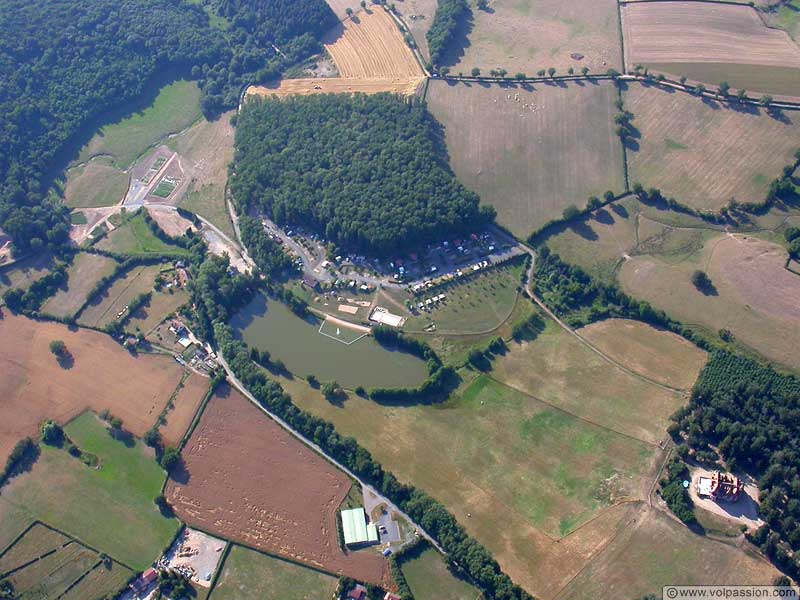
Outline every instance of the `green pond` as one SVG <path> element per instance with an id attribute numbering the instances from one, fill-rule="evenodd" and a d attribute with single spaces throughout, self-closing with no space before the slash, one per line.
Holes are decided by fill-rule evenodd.
<path id="1" fill-rule="evenodd" d="M 376 387 L 399 388 L 416 387 L 427 378 L 427 370 L 424 361 L 410 354 L 388 349 L 380 345 L 370 336 L 363 337 L 348 345 L 334 338 L 350 341 L 359 335 L 350 330 L 326 323 L 324 329 L 331 337 L 319 333 L 321 321 L 317 319 L 304 320 L 295 315 L 288 307 L 281 302 L 269 300 L 264 294 L 260 294 L 232 319 L 231 325 L 238 336 L 250 346 L 269 352 L 273 360 L 280 359 L 293 374 L 302 377 L 313 373 L 321 382 L 336 380 L 344 387 L 352 389 L 360 385 L 368 389 Z"/>

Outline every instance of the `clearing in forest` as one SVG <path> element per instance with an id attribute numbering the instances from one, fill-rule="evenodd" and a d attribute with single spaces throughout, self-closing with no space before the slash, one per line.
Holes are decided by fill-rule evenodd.
<path id="1" fill-rule="evenodd" d="M 541 69 L 556 68 L 559 74 L 565 75 L 571 66 L 577 74 L 586 66 L 593 74 L 604 73 L 611 68 L 622 71 L 618 18 L 616 0 L 574 0 L 567 2 L 560 0 L 491 0 L 488 10 L 478 9 L 474 1 L 469 2 L 472 9 L 472 21 L 463 23 L 460 35 L 446 54 L 444 61 L 451 68 L 451 72 L 469 74 L 474 66 L 487 75 L 490 69 L 505 68 L 511 76 L 520 71 L 532 77 Z"/>
<path id="2" fill-rule="evenodd" d="M 571 205 L 583 207 L 590 195 L 602 195 L 607 189 L 619 194 L 625 190 L 622 146 L 614 131 L 616 89 L 610 81 L 588 81 L 526 85 L 481 86 L 477 84 L 430 81 L 427 99 L 429 110 L 444 127 L 444 134 L 451 165 L 459 180 L 497 210 L 499 222 L 517 235 L 524 237 L 554 218 L 560 218 L 564 209 Z"/>
<path id="3" fill-rule="evenodd" d="M 757 92 L 795 96 L 800 95 L 800 49 L 786 32 L 766 27 L 753 7 L 701 2 L 630 2 L 621 5 L 627 70 L 640 63 L 652 71 L 667 73 L 676 77 L 685 76 L 692 80 L 714 85 L 727 81 L 731 86 Z"/>
<path id="4" fill-rule="evenodd" d="M 731 330 L 736 341 L 772 361 L 796 369 L 800 368 L 800 358 L 795 348 L 800 337 L 800 310 L 796 301 L 800 294 L 800 276 L 786 269 L 787 253 L 783 247 L 756 238 L 739 234 L 721 234 L 707 242 L 702 249 L 681 262 L 669 263 L 655 256 L 646 255 L 633 257 L 622 266 L 619 276 L 623 289 L 634 297 L 646 300 L 656 307 L 687 324 L 700 326 L 712 335 L 723 329 Z M 707 272 L 714 288 L 701 293 L 691 282 L 692 273 L 698 269 Z"/>
<path id="5" fill-rule="evenodd" d="M 111 158 L 101 156 L 91 160 L 86 164 L 69 169 L 66 174 L 66 184 L 64 190 L 64 202 L 69 208 L 82 207 L 94 208 L 114 205 L 120 202 L 125 196 L 129 183 L 127 173 L 113 166 Z"/>
<path id="6" fill-rule="evenodd" d="M 135 570 L 145 570 L 173 539 L 180 524 L 175 518 L 164 516 L 152 500 L 160 493 L 166 475 L 154 458 L 153 451 L 130 434 L 122 439 L 114 438 L 103 422 L 91 412 L 85 412 L 64 427 L 65 434 L 85 455 L 97 457 L 97 467 L 91 467 L 69 453 L 66 448 L 40 444 L 40 455 L 29 471 L 15 477 L 6 484 L 0 497 L 0 542 L 7 539 L 11 532 L 19 533 L 27 524 L 37 520 L 46 523 L 104 553 Z M 129 394 L 124 396 L 129 401 L 137 396 Z M 131 380 L 126 378 L 126 386 L 131 389 Z"/>
<path id="7" fill-rule="evenodd" d="M 781 176 L 783 167 L 795 161 L 794 154 L 800 147 L 800 116 L 788 110 L 778 116 L 756 107 L 744 108 L 701 99 L 685 93 L 632 83 L 624 94 L 626 108 L 634 114 L 634 124 L 641 134 L 629 147 L 628 157 L 631 182 L 641 182 L 646 188 L 655 187 L 668 196 L 699 209 L 717 210 L 734 198 L 740 202 L 764 202 L 771 182 Z"/>
<path id="8" fill-rule="evenodd" d="M 98 411 L 106 409 L 123 420 L 125 429 L 139 437 L 152 426 L 182 377 L 183 370 L 171 357 L 145 354 L 134 357 L 107 335 L 83 329 L 74 329 L 58 323 L 35 321 L 5 312 L 0 322 L 0 339 L 5 341 L 0 346 L 0 396 L 3 400 L 0 411 L 0 460 L 4 460 L 16 442 L 24 437 L 37 435 L 39 425 L 45 418 L 64 423 L 87 409 Z M 72 358 L 61 365 L 48 348 L 52 340 L 63 340 Z"/>
<path id="9" fill-rule="evenodd" d="M 335 78 L 285 79 L 266 86 L 250 86 L 246 95 L 268 96 L 275 95 L 279 97 L 325 93 L 368 93 L 391 92 L 407 95 L 414 95 L 424 81 L 424 73 L 391 15 L 381 6 L 373 6 L 366 11 L 362 11 L 338 25 L 328 36 L 323 44 L 337 66 L 340 76 Z"/>
<path id="10" fill-rule="evenodd" d="M 609 319 L 593 323 L 578 330 L 579 334 L 605 353 L 632 370 L 662 384 L 684 390 L 690 390 L 707 360 L 707 353 L 678 335 L 668 331 L 657 329 L 643 322 L 623 319 Z"/>
<path id="11" fill-rule="evenodd" d="M 386 586 L 390 579 L 387 563 L 379 553 L 370 549 L 344 554 L 339 545 L 336 526 L 337 510 L 351 487 L 350 479 L 320 456 L 290 435 L 238 392 L 225 387 L 215 392 L 183 451 L 184 469 L 169 480 L 164 493 L 178 516 L 187 523 L 210 533 L 326 571 Z"/>

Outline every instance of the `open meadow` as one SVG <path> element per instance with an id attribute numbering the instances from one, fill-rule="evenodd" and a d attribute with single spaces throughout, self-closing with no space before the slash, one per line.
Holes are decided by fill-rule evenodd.
<path id="1" fill-rule="evenodd" d="M 36 436 L 40 422 L 50 418 L 63 424 L 87 409 L 98 411 L 106 409 L 123 420 L 125 429 L 139 437 L 152 426 L 182 377 L 183 370 L 171 357 L 144 354 L 134 357 L 107 335 L 83 329 L 74 329 L 57 323 L 33 321 L 21 316 L 12 316 L 6 312 L 0 322 L 0 339 L 5 341 L 0 347 L 0 397 L 4 398 L 0 410 L 0 460 L 4 460 L 17 441 L 26 436 Z M 63 340 L 71 357 L 61 365 L 47 347 L 52 340 Z"/>
<path id="2" fill-rule="evenodd" d="M 225 387 L 218 390 L 210 401 L 183 451 L 184 469 L 170 477 L 164 493 L 178 516 L 187 523 L 218 536 L 293 560 L 326 571 L 380 584 L 389 582 L 388 565 L 380 554 L 369 549 L 345 555 L 339 547 L 336 525 L 337 509 L 351 487 L 351 480 L 323 458 L 291 436 L 239 393 Z M 241 457 L 256 457 L 244 462 Z"/>
<path id="3" fill-rule="evenodd" d="M 166 475 L 154 459 L 153 452 L 135 438 L 115 439 L 101 421 L 92 413 L 86 412 L 65 427 L 65 433 L 82 452 L 95 455 L 99 462 L 99 468 L 91 468 L 62 448 L 42 445 L 40 455 L 31 470 L 14 478 L 5 486 L 0 501 L 0 531 L 24 525 L 16 519 L 7 519 L 7 511 L 20 511 L 27 523 L 40 520 L 70 535 L 135 570 L 146 569 L 167 545 L 177 531 L 179 524 L 176 519 L 163 516 L 152 500 L 159 494 Z"/>
<path id="4" fill-rule="evenodd" d="M 54 258 L 48 253 L 39 253 L 39 254 L 24 258 L 15 262 L 10 265 L 0 267 L 0 295 L 10 288 L 17 288 L 26 289 L 33 283 L 50 272 L 50 269 L 56 265 Z"/>
<path id="5" fill-rule="evenodd" d="M 654 72 L 663 72 L 677 77 L 685 76 L 692 80 L 714 85 L 726 80 L 735 89 L 743 88 L 753 92 L 800 96 L 800 49 L 786 32 L 766 27 L 753 7 L 701 2 L 666 2 L 626 3 L 621 5 L 627 69 L 640 63 Z"/>
<path id="6" fill-rule="evenodd" d="M 94 327 L 103 327 L 116 320 L 118 314 L 122 312 L 137 295 L 153 291 L 154 282 L 162 267 L 157 265 L 135 267 L 116 279 L 113 284 L 92 298 L 78 317 L 78 324 Z"/>
<path id="7" fill-rule="evenodd" d="M 524 87 L 516 84 L 494 85 L 432 81 L 429 85 L 427 100 L 429 109 L 443 127 L 450 163 L 458 178 L 498 211 L 498 221 L 516 235 L 524 237 L 553 218 L 560 218 L 564 209 L 571 205 L 583 207 L 590 195 L 601 195 L 608 190 L 618 193 L 624 192 L 623 148 L 614 131 L 613 117 L 617 90 L 609 81 L 586 81 L 557 84 L 540 83 Z"/>
<path id="8" fill-rule="evenodd" d="M 167 85 L 160 90 L 151 105 L 114 123 L 103 126 L 81 150 L 77 162 L 81 163 L 98 156 L 108 157 L 117 169 L 126 169 L 146 150 L 171 133 L 177 133 L 188 127 L 201 116 L 200 105 L 200 90 L 195 82 L 180 80 Z"/>
<path id="9" fill-rule="evenodd" d="M 634 124 L 641 134 L 631 145 L 628 155 L 631 182 L 640 182 L 647 188 L 654 187 L 680 202 L 700 209 L 717 210 L 733 199 L 742 202 L 764 202 L 771 182 L 781 176 L 783 167 L 794 162 L 794 154 L 800 147 L 800 117 L 794 111 L 785 111 L 778 117 L 756 107 L 744 109 L 736 105 L 701 99 L 686 93 L 632 83 L 624 93 L 626 108 L 635 115 Z"/>
<path id="10" fill-rule="evenodd" d="M 110 206 L 119 203 L 125 196 L 129 183 L 127 174 L 114 166 L 111 159 L 105 156 L 99 156 L 80 166 L 73 167 L 66 172 L 67 177 L 63 195 L 65 205 L 71 208 L 92 208 Z"/>
<path id="11" fill-rule="evenodd" d="M 430 56 L 426 34 L 432 25 L 437 6 L 437 0 L 404 0 L 400 3 L 396 4 L 395 9 L 397 13 L 404 21 L 423 57 L 426 61 L 430 59 Z"/>
<path id="12" fill-rule="evenodd" d="M 664 385 L 687 391 L 691 389 L 707 359 L 707 353 L 676 334 L 658 329 L 639 321 L 616 319 L 610 319 L 593 323 L 578 330 L 578 334 L 611 357 L 632 370 Z"/>
<path id="13" fill-rule="evenodd" d="M 78 253 L 67 271 L 68 279 L 66 286 L 61 288 L 43 304 L 42 311 L 46 313 L 61 317 L 71 317 L 84 305 L 97 282 L 104 277 L 110 275 L 117 266 L 117 262 L 112 259 L 102 255 L 87 253 Z"/>
<path id="14" fill-rule="evenodd" d="M 178 255 L 187 254 L 186 250 L 173 244 L 165 242 L 155 236 L 144 219 L 143 214 L 137 214 L 132 216 L 112 231 L 97 243 L 97 248 L 103 250 L 125 254 L 143 255 L 152 254 L 173 254 Z"/>
<path id="15" fill-rule="evenodd" d="M 464 580 L 458 578 L 449 571 L 443 557 L 433 548 L 428 547 L 418 555 L 402 562 L 402 572 L 416 600 L 476 600 L 481 597 L 480 591 Z"/>
<path id="16" fill-rule="evenodd" d="M 472 22 L 463 24 L 461 36 L 466 36 L 466 42 L 455 44 L 445 55 L 444 63 L 451 67 L 451 72 L 469 74 L 473 67 L 479 67 L 485 75 L 492 68 L 504 68 L 512 75 L 521 71 L 532 77 L 541 69 L 555 68 L 563 76 L 571 66 L 578 73 L 585 65 L 594 73 L 605 73 L 610 67 L 621 71 L 621 52 L 617 8 L 615 0 L 580 0 L 569 2 L 558 0 L 491 0 L 488 10 L 480 10 L 473 1 L 468 2 L 472 9 Z"/>
<path id="17" fill-rule="evenodd" d="M 210 596 L 210 600 L 239 600 L 243 598 L 273 598 L 283 600 L 330 600 L 337 587 L 338 580 L 333 576 L 238 545 L 234 545 L 226 558 L 215 586 Z"/>
<path id="18" fill-rule="evenodd" d="M 167 445 L 177 447 L 188 430 L 199 408 L 209 389 L 209 380 L 195 373 L 187 373 L 187 376 L 171 398 L 164 416 L 165 422 L 159 429 L 162 438 Z"/>
<path id="19" fill-rule="evenodd" d="M 722 234 L 706 242 L 702 249 L 681 262 L 674 264 L 666 263 L 654 256 L 636 256 L 625 262 L 619 274 L 620 283 L 627 293 L 647 301 L 688 325 L 699 326 L 712 334 L 722 329 L 729 329 L 738 342 L 774 362 L 795 369 L 800 369 L 800 358 L 795 350 L 800 330 L 800 310 L 796 301 L 800 292 L 800 276 L 784 268 L 787 258 L 786 252 L 782 247 L 742 234 Z M 697 269 L 705 271 L 711 279 L 713 291 L 700 292 L 691 282 L 691 275 Z"/>
<path id="20" fill-rule="evenodd" d="M 492 552 L 507 573 L 533 593 L 545 596 L 559 590 L 614 533 L 621 519 L 646 495 L 653 469 L 662 452 L 657 446 L 592 422 L 587 411 L 573 415 L 557 404 L 570 405 L 552 392 L 549 398 L 536 397 L 511 388 L 496 380 L 501 370 L 497 367 L 487 375 L 475 376 L 463 370 L 464 386 L 445 403 L 431 406 L 383 406 L 351 394 L 341 405 L 332 404 L 301 380 L 280 380 L 297 405 L 334 423 L 341 434 L 353 436 L 402 481 L 410 481 L 443 502 L 465 528 Z M 514 346 L 502 361 L 515 361 L 514 370 L 535 371 L 553 381 L 559 395 L 575 399 L 580 405 L 614 403 L 618 409 L 655 428 L 680 404 L 667 394 L 622 373 L 618 377 L 605 362 L 590 374 L 582 363 L 593 361 L 583 346 L 562 359 L 562 365 L 537 362 L 536 356 L 545 350 L 533 344 L 531 351 Z M 657 440 L 666 435 L 663 430 L 649 436 Z M 524 352 L 522 360 L 510 358 Z M 654 409 L 665 414 L 654 418 Z M 562 375 L 551 372 L 560 366 Z M 496 517 L 503 515 L 500 527 Z"/>
<path id="21" fill-rule="evenodd" d="M 64 598 L 74 600 L 86 598 L 90 595 L 115 594 L 133 574 L 131 570 L 110 560 L 104 562 L 98 553 L 62 534 L 40 523 L 35 523 L 10 547 L 0 553 L 0 578 L 6 576 L 20 598 Z"/>

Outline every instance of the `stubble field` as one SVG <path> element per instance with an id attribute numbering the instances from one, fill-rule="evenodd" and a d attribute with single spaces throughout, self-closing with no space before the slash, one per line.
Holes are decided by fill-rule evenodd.
<path id="1" fill-rule="evenodd" d="M 12 316 L 6 312 L 0 322 L 0 337 L 4 342 L 0 347 L 0 394 L 2 398 L 0 434 L 0 455 L 3 461 L 17 441 L 26 436 L 36 436 L 39 424 L 46 418 L 65 423 L 88 408 L 97 411 L 107 409 L 123 420 L 125 429 L 139 436 L 149 429 L 181 379 L 183 369 L 168 356 L 142 355 L 135 358 L 107 335 L 82 329 L 72 330 L 58 323 L 32 321 L 20 316 Z M 52 340 L 63 340 L 73 359 L 63 369 L 47 347 Z"/>
<path id="2" fill-rule="evenodd" d="M 800 49 L 785 32 L 766 27 L 754 9 L 748 6 L 679 1 L 671 2 L 626 3 L 621 6 L 627 69 L 641 63 L 656 72 L 663 72 L 715 85 L 726 79 L 731 86 L 759 92 L 795 96 L 800 95 Z"/>
<path id="3" fill-rule="evenodd" d="M 523 72 L 532 77 L 538 70 L 555 67 L 563 76 L 570 66 L 578 73 L 585 65 L 594 73 L 605 73 L 610 67 L 621 71 L 621 51 L 616 0 L 580 0 L 569 2 L 558 0 L 493 0 L 489 5 L 489 10 L 481 10 L 471 1 L 473 23 L 466 28 L 467 42 L 465 48 L 454 48 L 446 58 L 446 64 L 451 65 L 451 71 L 469 73 L 474 66 L 486 73 L 493 68 L 504 68 L 511 74 Z"/>
<path id="4" fill-rule="evenodd" d="M 484 202 L 493 205 L 498 213 L 498 221 L 516 235 L 524 237 L 550 220 L 559 217 L 568 205 L 584 206 L 590 195 L 601 195 L 608 189 L 620 194 L 624 189 L 622 145 L 614 132 L 613 118 L 616 90 L 609 81 L 571 83 L 562 85 L 537 83 L 534 89 L 513 85 L 497 86 L 431 81 L 427 99 L 430 111 L 442 125 L 452 168 L 463 183 L 479 194 Z"/>
<path id="5" fill-rule="evenodd" d="M 320 569 L 379 584 L 387 584 L 389 580 L 388 565 L 379 553 L 368 550 L 345 555 L 339 548 L 336 527 L 337 509 L 352 485 L 348 477 L 287 433 L 237 392 L 223 387 L 209 402 L 183 453 L 185 469 L 170 479 L 164 493 L 180 518 L 190 524 L 219 536 Z"/>
<path id="6" fill-rule="evenodd" d="M 784 166 L 794 162 L 794 154 L 800 147 L 800 119 L 795 112 L 785 111 L 779 119 L 756 107 L 747 111 L 711 100 L 705 101 L 689 94 L 634 84 L 624 94 L 627 109 L 635 115 L 634 124 L 642 134 L 628 154 L 631 182 L 641 182 L 645 187 L 655 187 L 681 202 L 702 209 L 717 210 L 734 198 L 741 202 L 764 202 L 770 182 L 780 176 Z"/>

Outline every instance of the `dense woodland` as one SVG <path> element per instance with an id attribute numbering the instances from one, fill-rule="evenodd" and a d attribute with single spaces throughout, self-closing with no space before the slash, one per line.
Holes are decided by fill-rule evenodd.
<path id="1" fill-rule="evenodd" d="M 49 198 L 42 181 L 56 166 L 53 161 L 61 149 L 91 120 L 143 94 L 153 77 L 164 72 L 191 72 L 203 90 L 203 109 L 209 116 L 236 105 L 243 84 L 272 78 L 291 62 L 318 50 L 318 36 L 337 21 L 324 0 L 218 0 L 205 7 L 179 0 L 0 0 L 0 209 L 0 227 L 12 237 L 18 254 L 64 243 L 68 237 L 68 210 Z M 211 27 L 207 10 L 224 16 L 228 27 Z"/>
<path id="2" fill-rule="evenodd" d="M 438 126 L 421 103 L 408 104 L 390 93 L 367 96 L 359 94 L 298 97 L 279 101 L 255 99 L 248 102 L 238 117 L 236 136 L 236 155 L 230 187 L 241 213 L 251 209 L 264 210 L 277 224 L 304 223 L 340 246 L 383 256 L 406 250 L 449 235 L 478 229 L 493 218 L 495 212 L 489 207 L 479 208 L 479 198 L 460 184 L 452 174 L 439 147 Z"/>
<path id="3" fill-rule="evenodd" d="M 718 452 L 732 470 L 743 469 L 758 479 L 761 518 L 767 523 L 750 538 L 777 564 L 796 580 L 800 574 L 800 557 L 794 555 L 800 548 L 800 380 L 792 376 L 781 375 L 769 367 L 725 351 L 718 350 L 713 352 L 708 363 L 700 375 L 693 390 L 690 406 L 676 414 L 677 428 L 695 451 L 713 455 Z"/>
<path id="4" fill-rule="evenodd" d="M 442 66 L 445 52 L 455 38 L 459 28 L 471 11 L 466 0 L 438 0 L 437 7 L 432 25 L 426 35 L 428 43 L 431 63 L 436 67 Z"/>

